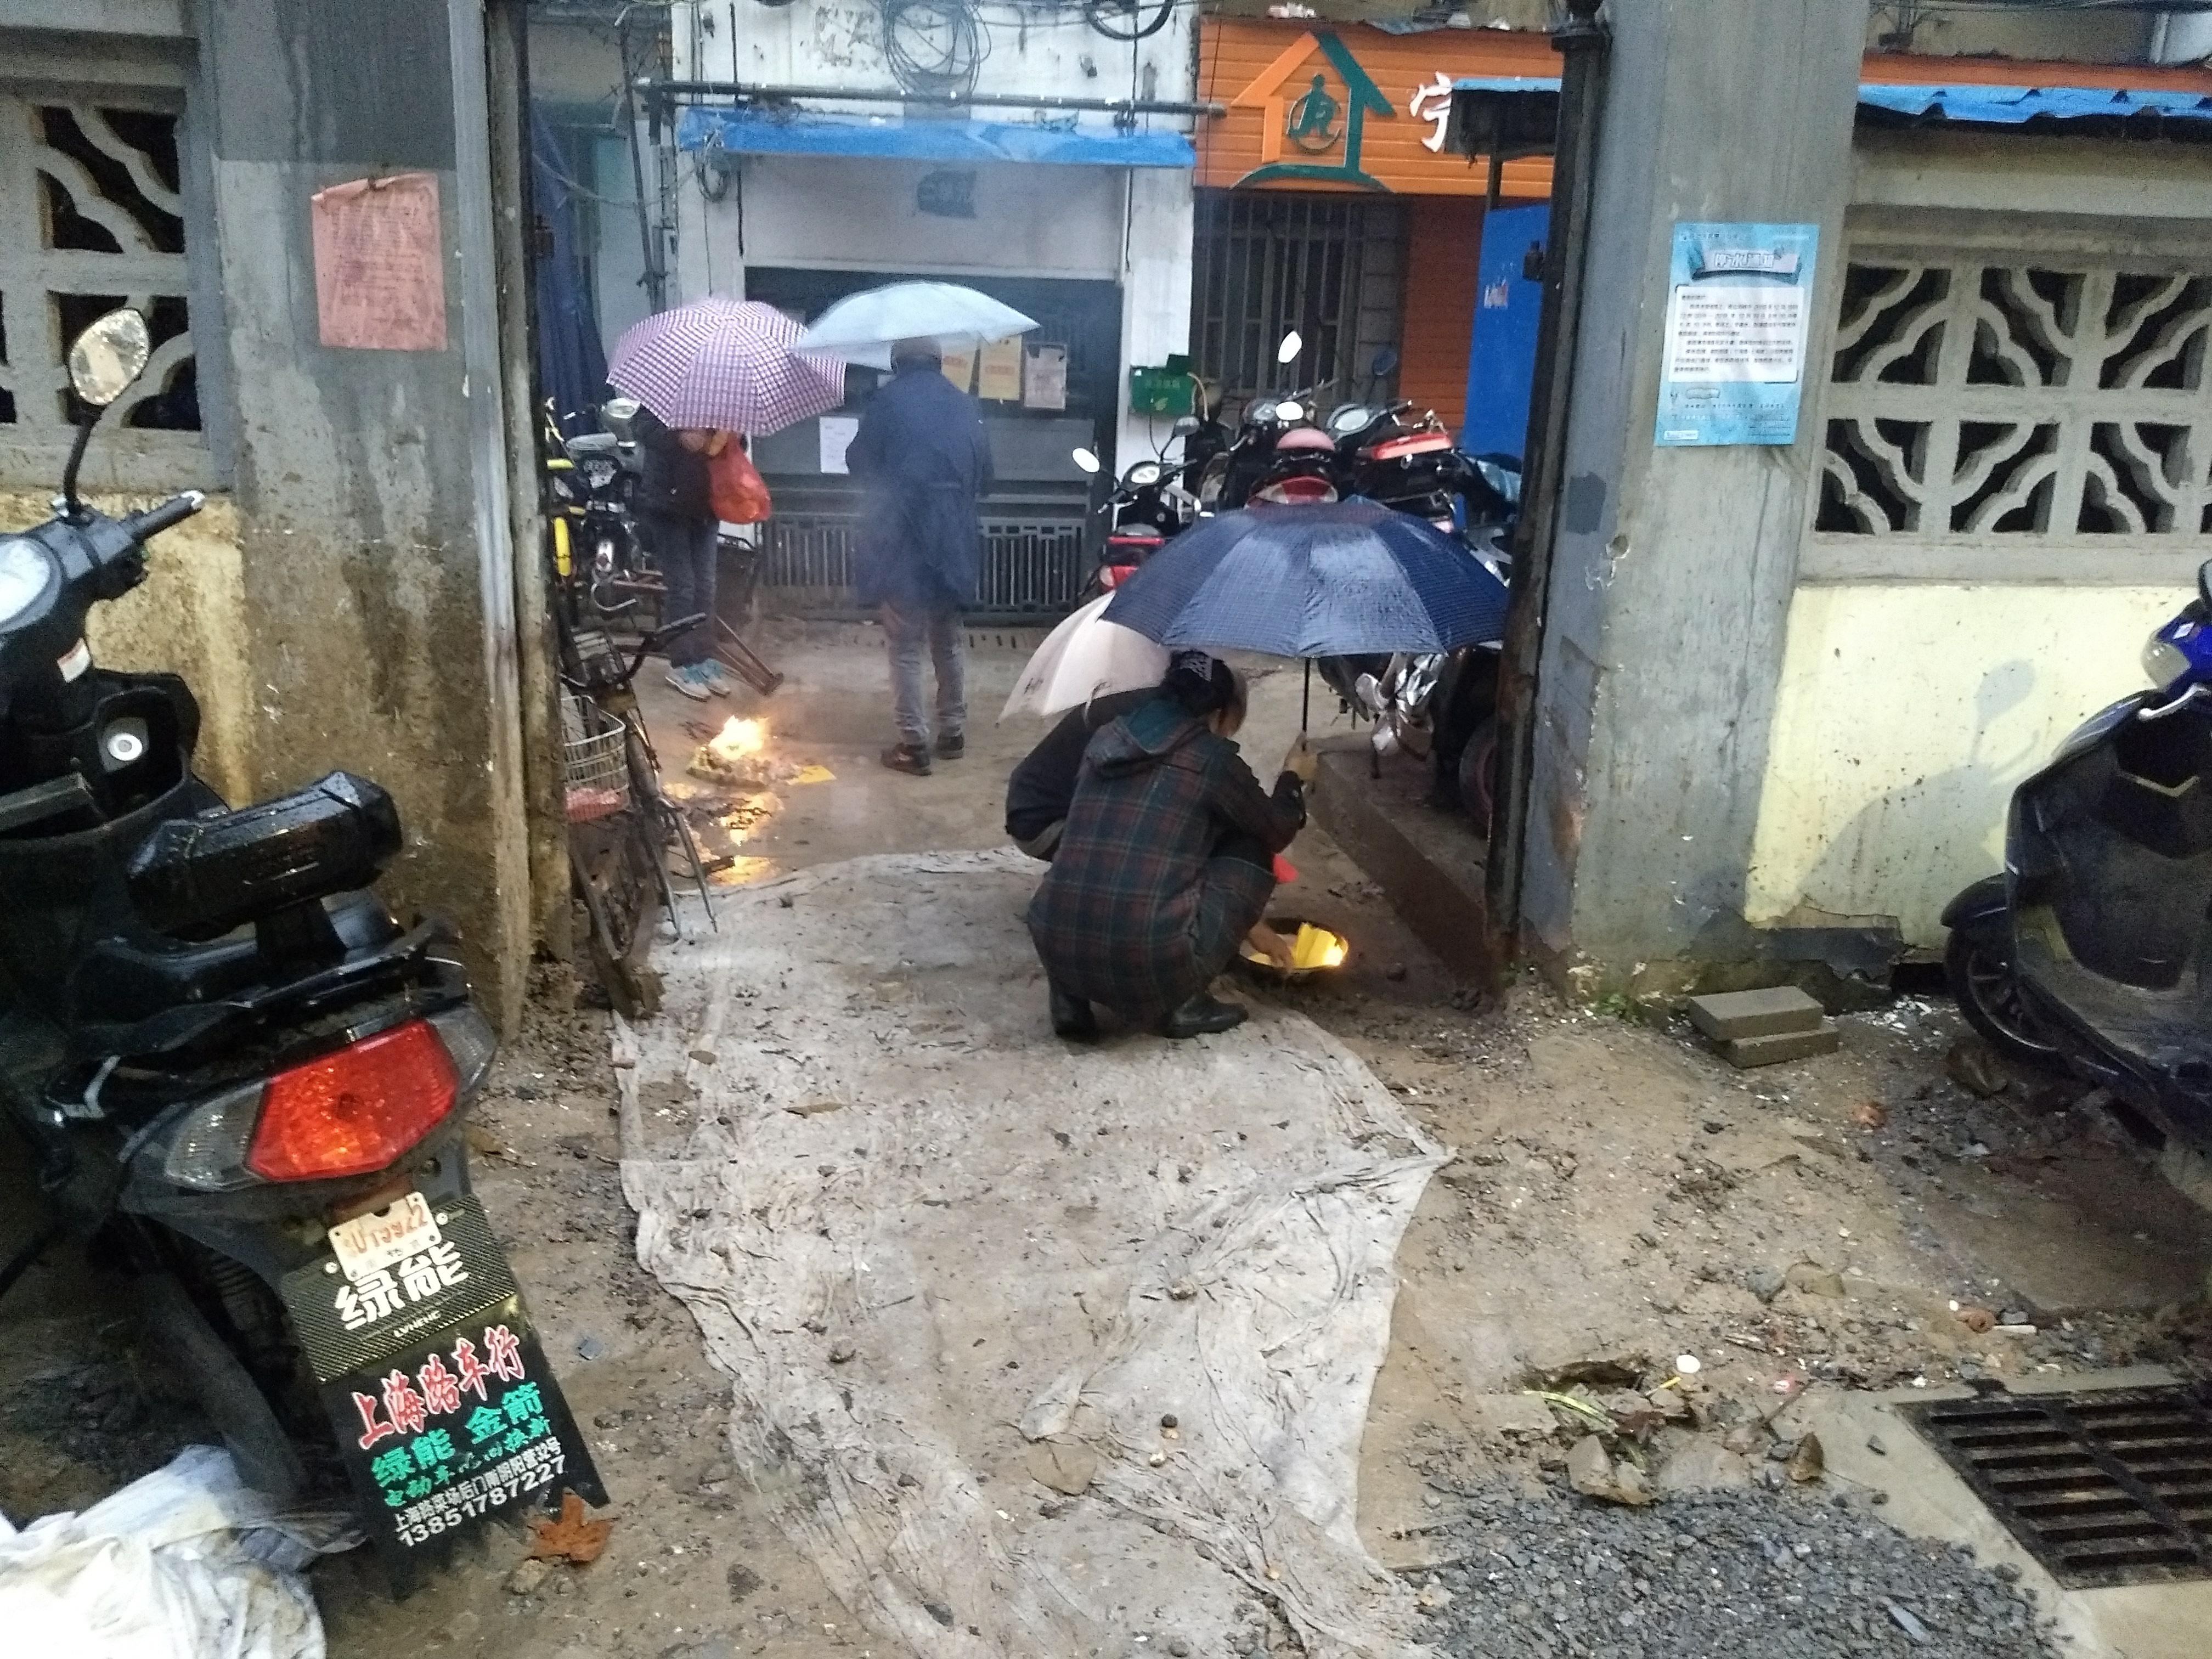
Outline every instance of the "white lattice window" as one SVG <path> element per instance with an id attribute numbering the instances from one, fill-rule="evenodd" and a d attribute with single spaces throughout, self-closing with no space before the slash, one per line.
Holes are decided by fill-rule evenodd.
<path id="1" fill-rule="evenodd" d="M 1826 443 L 1814 540 L 1832 549 L 1859 538 L 1906 544 L 1941 575 L 1947 553 L 1974 555 L 1960 574 L 2002 575 L 2016 553 L 2021 574 L 2065 574 L 2038 554 L 2076 553 L 2086 574 L 2099 556 L 2212 552 L 2212 276 L 2205 261 L 2160 257 L 2069 255 L 2054 250 L 1958 252 L 1939 257 L 1858 244 L 1848 265 L 1822 412 Z"/>
<path id="2" fill-rule="evenodd" d="M 190 318 L 177 106 L 152 95 L 66 97 L 0 92 L 0 473 L 16 484 L 52 484 L 70 442 L 76 407 L 64 368 L 67 343 L 91 319 L 118 305 L 134 305 L 147 315 L 156 347 L 147 373 L 106 416 L 94 459 L 99 474 L 145 484 L 197 475 L 205 465 Z"/>

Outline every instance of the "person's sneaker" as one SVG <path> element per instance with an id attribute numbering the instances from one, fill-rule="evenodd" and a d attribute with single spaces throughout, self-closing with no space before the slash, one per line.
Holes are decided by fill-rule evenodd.
<path id="1" fill-rule="evenodd" d="M 1249 1012 L 1242 1005 L 1220 1001 L 1202 991 L 1167 1016 L 1161 1027 L 1162 1035 L 1172 1038 L 1188 1038 L 1224 1032 L 1244 1022 Z"/>
<path id="2" fill-rule="evenodd" d="M 951 760 L 962 758 L 964 754 L 964 734 L 939 735 L 934 745 L 935 755 L 939 758 Z"/>
<path id="3" fill-rule="evenodd" d="M 920 744 L 898 744 L 883 750 L 880 757 L 882 764 L 890 769 L 918 776 L 929 776 L 932 771 L 932 763 L 928 747 Z"/>
<path id="4" fill-rule="evenodd" d="M 734 690 L 734 682 L 724 666 L 718 660 L 706 659 L 694 665 L 695 670 L 701 677 L 708 691 L 714 696 L 726 697 L 732 696 Z"/>
<path id="5" fill-rule="evenodd" d="M 696 701 L 706 701 L 711 694 L 708 682 L 696 665 L 672 666 L 665 676 L 666 683 L 683 695 Z"/>

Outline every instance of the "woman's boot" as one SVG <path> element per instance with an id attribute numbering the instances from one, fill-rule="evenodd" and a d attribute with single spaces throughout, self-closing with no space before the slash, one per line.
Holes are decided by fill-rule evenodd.
<path id="1" fill-rule="evenodd" d="M 1243 1023 L 1248 1016 L 1249 1009 L 1239 1004 L 1219 1001 L 1202 990 L 1168 1015 L 1161 1026 L 1162 1035 L 1173 1038 L 1187 1038 L 1224 1032 Z"/>
<path id="2" fill-rule="evenodd" d="M 1051 1020 L 1055 1034 L 1065 1039 L 1079 1042 L 1095 1042 L 1099 1035 L 1093 1008 L 1089 1001 L 1067 990 L 1056 981 L 1048 981 L 1048 1000 Z"/>

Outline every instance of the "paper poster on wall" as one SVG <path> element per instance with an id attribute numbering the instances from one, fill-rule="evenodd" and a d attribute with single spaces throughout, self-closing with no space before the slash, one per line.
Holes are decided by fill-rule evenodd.
<path id="1" fill-rule="evenodd" d="M 818 420 L 818 469 L 823 474 L 845 474 L 848 472 L 847 451 L 857 433 L 859 422 L 857 416 L 824 416 Z"/>
<path id="2" fill-rule="evenodd" d="M 986 343 L 981 347 L 977 397 L 988 400 L 1014 402 L 1021 400 L 1024 349 L 1021 339 L 1016 337 L 1000 341 Z"/>
<path id="3" fill-rule="evenodd" d="M 941 368 L 946 378 L 963 392 L 969 391 L 973 384 L 975 355 L 972 349 L 957 349 L 948 348 L 942 352 Z"/>
<path id="4" fill-rule="evenodd" d="M 441 351 L 447 344 L 438 188 L 434 175 L 410 173 L 336 185 L 313 195 L 310 217 L 320 343 L 328 348 Z"/>
<path id="5" fill-rule="evenodd" d="M 1059 411 L 1066 407 L 1067 350 L 1064 345 L 1045 344 L 1027 347 L 1024 364 L 1023 401 L 1024 407 L 1033 410 Z"/>
<path id="6" fill-rule="evenodd" d="M 1791 443 L 1796 435 L 1814 278 L 1818 226 L 1808 224 L 1677 222 L 1674 231 L 1656 442 L 1663 447 Z"/>

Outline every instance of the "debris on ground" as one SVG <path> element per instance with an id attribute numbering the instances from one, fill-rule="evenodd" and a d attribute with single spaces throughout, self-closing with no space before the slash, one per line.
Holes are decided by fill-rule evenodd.
<path id="1" fill-rule="evenodd" d="M 1909 1650 L 1929 1659 L 2053 1659 L 2060 1650 L 2029 1595 L 2001 1573 L 1977 1566 L 1968 1549 L 1911 1539 L 1850 1505 L 1805 1489 L 1779 1495 L 1749 1490 L 1705 1491 L 1649 1511 L 1573 1503 L 1555 1492 L 1486 1489 L 1468 1493 L 1437 1537 L 1441 1565 L 1409 1576 L 1427 1616 L 1425 1638 L 1450 1659 L 1548 1659 L 1565 1655 L 1642 1656 L 1644 1659 L 1699 1659 L 1720 1654 L 1758 1654 L 1761 1659 L 1860 1659 Z"/>
<path id="2" fill-rule="evenodd" d="M 573 1491 L 563 1491 L 559 1514 L 552 1518 L 532 1516 L 529 1524 L 533 1535 L 528 1553 L 531 1559 L 542 1560 L 565 1559 L 579 1566 L 596 1561 L 605 1549 L 614 1525 L 611 1518 L 587 1519 L 582 1499 Z"/>

